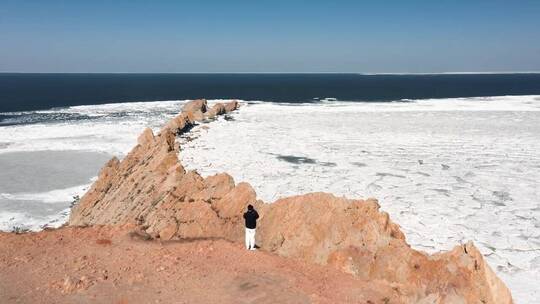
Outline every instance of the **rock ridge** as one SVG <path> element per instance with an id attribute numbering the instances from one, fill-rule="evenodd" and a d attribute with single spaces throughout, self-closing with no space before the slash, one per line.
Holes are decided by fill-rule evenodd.
<path id="1" fill-rule="evenodd" d="M 399 226 L 391 221 L 387 213 L 381 211 L 376 199 L 349 199 L 326 193 L 313 193 L 284 198 L 267 205 L 257 198 L 254 189 L 247 183 L 236 183 L 230 175 L 223 173 L 204 178 L 195 171 L 187 171 L 177 159 L 181 149 L 175 140 L 177 135 L 187 132 L 198 123 L 214 119 L 238 109 L 239 102 L 217 103 L 209 107 L 206 100 L 200 99 L 185 104 L 178 115 L 165 124 L 157 135 L 147 128 L 139 137 L 137 145 L 121 161 L 113 157 L 100 171 L 98 179 L 71 212 L 69 226 L 101 225 L 121 225 L 136 222 L 143 234 L 163 240 L 198 238 L 221 238 L 236 242 L 243 242 L 243 220 L 241 216 L 247 204 L 254 204 L 261 216 L 258 225 L 257 241 L 264 250 L 283 256 L 334 267 L 361 279 L 382 282 L 392 287 L 393 296 L 402 303 L 513 303 L 508 289 L 490 268 L 477 248 L 472 243 L 456 246 L 450 251 L 430 255 L 410 248 Z"/>

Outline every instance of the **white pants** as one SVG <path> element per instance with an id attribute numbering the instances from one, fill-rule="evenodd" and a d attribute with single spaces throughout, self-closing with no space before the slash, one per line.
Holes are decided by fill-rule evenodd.
<path id="1" fill-rule="evenodd" d="M 252 229 L 246 228 L 245 231 L 245 244 L 247 249 L 254 249 L 255 247 L 255 239 L 256 229 Z"/>

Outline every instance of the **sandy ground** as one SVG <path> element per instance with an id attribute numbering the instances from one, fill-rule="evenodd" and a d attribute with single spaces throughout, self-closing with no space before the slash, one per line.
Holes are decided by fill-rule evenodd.
<path id="1" fill-rule="evenodd" d="M 397 303 L 394 290 L 381 282 L 365 282 L 329 267 L 308 264 L 261 251 L 246 251 L 242 245 L 219 239 L 197 239 L 162 242 L 154 240 L 146 241 L 130 233 L 133 227 L 104 227 L 70 228 L 23 234 L 0 233 L 0 297 L 2 303 L 373 303 Z"/>

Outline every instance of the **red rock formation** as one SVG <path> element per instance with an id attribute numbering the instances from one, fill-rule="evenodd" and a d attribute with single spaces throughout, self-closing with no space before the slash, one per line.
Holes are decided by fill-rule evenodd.
<path id="1" fill-rule="evenodd" d="M 178 160 L 179 147 L 175 143 L 175 135 L 183 132 L 197 122 L 230 112 L 238 107 L 238 103 L 216 104 L 209 110 L 205 100 L 196 100 L 185 105 L 182 112 L 166 124 L 157 136 L 148 128 L 139 137 L 137 145 L 121 162 L 113 158 L 101 171 L 98 179 L 73 210 L 69 221 L 70 225 L 122 224 L 139 219 L 146 233 L 164 240 L 203 237 L 220 237 L 236 242 L 242 242 L 244 232 L 242 214 L 247 204 L 255 204 L 261 216 L 257 239 L 263 249 L 283 256 L 335 267 L 365 280 L 386 282 L 398 293 L 403 303 L 512 303 L 510 292 L 489 267 L 478 250 L 471 243 L 457 247 L 448 252 L 432 255 L 411 249 L 398 225 L 391 222 L 387 213 L 379 211 L 377 200 L 350 200 L 323 193 L 315 193 L 286 198 L 268 205 L 256 200 L 256 193 L 248 183 L 235 184 L 231 176 L 224 173 L 204 178 L 194 171 L 186 171 Z"/>
<path id="2" fill-rule="evenodd" d="M 366 280 L 386 280 L 405 298 L 414 303 L 424 301 L 428 303 L 512 303 L 510 293 L 503 283 L 496 277 L 472 243 L 456 247 L 451 251 L 431 256 L 410 248 L 405 241 L 405 237 L 397 225 L 391 222 L 387 213 L 379 211 L 379 206 L 376 200 L 350 200 L 323 193 L 314 193 L 279 200 L 270 206 L 261 221 L 261 237 L 263 246 L 281 255 L 300 258 L 322 264 L 328 264 Z"/>

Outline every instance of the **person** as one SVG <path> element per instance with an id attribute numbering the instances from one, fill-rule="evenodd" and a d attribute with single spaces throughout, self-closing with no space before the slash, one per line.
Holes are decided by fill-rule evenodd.
<path id="1" fill-rule="evenodd" d="M 256 228 L 256 222 L 259 217 L 258 213 L 257 212 L 251 204 L 247 206 L 247 212 L 244 213 L 243 216 L 245 220 L 245 244 L 247 249 L 250 250 L 256 250 L 255 240 Z"/>

